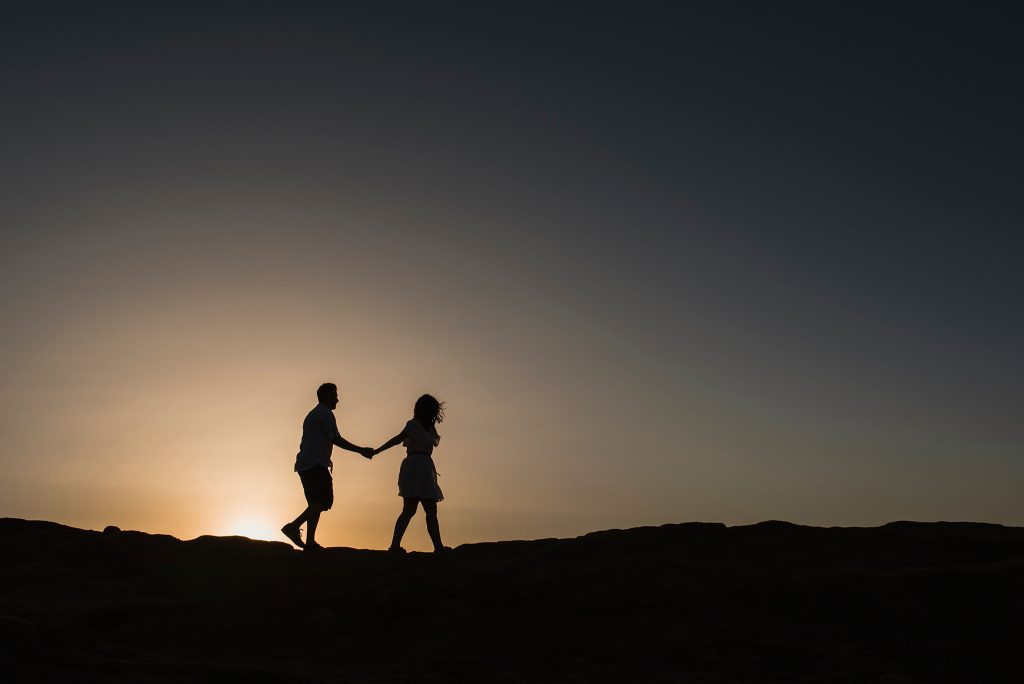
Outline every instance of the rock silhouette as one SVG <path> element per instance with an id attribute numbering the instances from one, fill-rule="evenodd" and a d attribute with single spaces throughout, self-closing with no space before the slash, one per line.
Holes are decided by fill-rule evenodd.
<path id="1" fill-rule="evenodd" d="M 774 521 L 736 528 L 702 522 L 599 532 L 577 538 L 470 544 L 443 556 L 332 548 L 311 557 L 280 543 L 209 535 L 188 541 L 110 527 L 99 533 L 47 522 L 0 518 L 0 662 L 6 681 L 261 682 L 472 682 L 871 682 L 876 683 L 1009 681 L 1024 641 L 1024 529 L 983 524 L 898 522 L 875 528 L 815 528 Z"/>

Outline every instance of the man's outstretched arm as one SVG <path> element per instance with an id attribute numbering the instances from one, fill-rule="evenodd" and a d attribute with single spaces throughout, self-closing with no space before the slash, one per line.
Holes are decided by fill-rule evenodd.
<path id="1" fill-rule="evenodd" d="M 366 458 L 372 458 L 373 453 L 373 449 L 369 447 L 363 447 L 355 445 L 341 436 L 339 432 L 335 428 L 333 443 L 341 448 L 358 453 Z"/>
<path id="2" fill-rule="evenodd" d="M 331 435 L 331 441 L 336 445 L 344 449 L 358 453 L 366 458 L 372 458 L 373 453 L 373 449 L 369 447 L 361 447 L 353 444 L 341 436 L 334 418 L 333 413 L 329 413 L 324 419 L 325 426 Z"/>

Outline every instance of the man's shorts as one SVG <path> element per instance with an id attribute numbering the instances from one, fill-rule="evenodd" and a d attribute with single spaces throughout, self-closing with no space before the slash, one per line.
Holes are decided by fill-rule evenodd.
<path id="1" fill-rule="evenodd" d="M 334 501 L 333 482 L 329 469 L 321 464 L 299 473 L 305 497 L 308 505 L 316 507 L 324 511 L 331 509 Z"/>

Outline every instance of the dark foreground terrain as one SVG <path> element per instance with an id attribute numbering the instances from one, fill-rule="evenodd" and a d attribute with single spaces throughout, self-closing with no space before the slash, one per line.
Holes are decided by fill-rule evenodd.
<path id="1" fill-rule="evenodd" d="M 148 682 L 442 682 L 646 682 L 1024 682 L 1024 529 L 969 523 L 894 523 L 878 528 L 811 528 L 776 521 L 741 527 L 694 523 L 596 533 L 573 539 L 466 545 L 441 558 L 417 553 L 405 557 L 341 548 L 310 557 L 283 544 L 210 536 L 188 541 L 137 532 L 92 532 L 44 522 L 0 518 L 0 677 L 3 681 Z"/>

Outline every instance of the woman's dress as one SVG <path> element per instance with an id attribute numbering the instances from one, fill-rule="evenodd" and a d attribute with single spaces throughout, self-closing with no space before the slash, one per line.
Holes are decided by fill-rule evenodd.
<path id="1" fill-rule="evenodd" d="M 398 480 L 399 493 L 401 497 L 441 501 L 444 497 L 437 481 L 437 472 L 431 455 L 433 449 L 441 439 L 436 433 L 425 429 L 415 420 L 410 420 L 403 431 L 405 437 L 403 444 L 407 450 L 407 455 L 401 464 Z"/>

